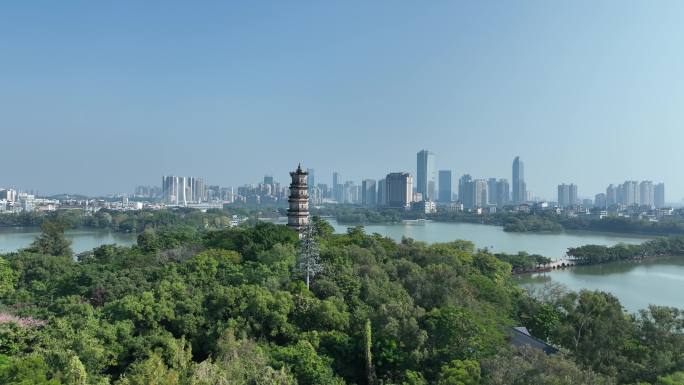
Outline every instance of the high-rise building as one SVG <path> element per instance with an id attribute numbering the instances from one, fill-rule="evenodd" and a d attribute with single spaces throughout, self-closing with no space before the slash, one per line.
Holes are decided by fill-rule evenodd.
<path id="1" fill-rule="evenodd" d="M 164 176 L 162 179 L 162 198 L 167 204 L 180 205 L 186 205 L 189 203 L 199 203 L 207 200 L 207 188 L 202 178 L 190 177 Z"/>
<path id="2" fill-rule="evenodd" d="M 343 203 L 344 199 L 343 193 L 344 193 L 343 189 L 343 185 L 341 181 L 341 175 L 337 172 L 333 172 L 333 187 L 332 185 L 333 193 L 333 198 L 336 202 L 341 203 Z"/>
<path id="3" fill-rule="evenodd" d="M 497 183 L 496 189 L 496 193 L 497 199 L 496 201 L 497 207 L 501 208 L 507 205 L 510 201 L 510 187 L 509 183 L 507 179 L 499 179 Z"/>
<path id="4" fill-rule="evenodd" d="M 452 170 L 439 170 L 439 177 L 438 200 L 441 202 L 451 202 L 452 198 Z"/>
<path id="5" fill-rule="evenodd" d="M 470 175 L 466 174 L 459 179 L 459 191 L 460 201 L 463 205 L 463 207 L 469 209 L 485 207 L 487 206 L 489 197 L 487 180 L 481 179 L 477 179 L 473 180 Z"/>
<path id="6" fill-rule="evenodd" d="M 527 197 L 526 186 L 524 179 L 524 163 L 520 160 L 519 156 L 516 156 L 513 162 L 512 171 L 512 201 L 517 204 L 525 202 Z"/>
<path id="7" fill-rule="evenodd" d="M 618 202 L 617 192 L 617 188 L 612 184 L 611 184 L 607 187 L 606 192 L 606 207 L 610 207 L 616 205 Z"/>
<path id="8" fill-rule="evenodd" d="M 265 175 L 263 179 L 263 184 L 266 185 L 271 185 L 271 187 L 274 183 L 274 179 L 273 176 Z"/>
<path id="9" fill-rule="evenodd" d="M 607 197 L 605 193 L 600 193 L 595 195 L 594 203 L 594 207 L 600 208 L 603 209 L 607 208 Z"/>
<path id="10" fill-rule="evenodd" d="M 559 208 L 560 207 L 566 207 L 570 206 L 570 196 L 569 185 L 568 185 L 564 183 L 560 185 L 558 185 L 558 196 L 557 200 Z"/>
<path id="11" fill-rule="evenodd" d="M 640 200 L 640 192 L 639 185 L 637 181 L 626 181 L 619 187 L 621 187 L 618 191 L 618 203 L 621 203 L 630 206 L 635 204 L 639 204 Z"/>
<path id="12" fill-rule="evenodd" d="M 207 202 L 207 189 L 203 179 L 201 178 L 191 177 L 187 179 L 190 181 L 188 186 L 189 190 L 190 201 L 194 203 Z"/>
<path id="13" fill-rule="evenodd" d="M 307 177 L 307 182 L 310 192 L 314 187 L 318 186 L 316 185 L 315 176 L 315 170 L 312 168 L 307 168 L 308 178 Z"/>
<path id="14" fill-rule="evenodd" d="M 309 205 L 307 178 L 308 174 L 301 169 L 301 165 L 299 165 L 295 172 L 289 172 L 292 180 L 289 188 L 290 194 L 289 192 L 288 204 L 289 206 L 287 214 L 288 218 L 288 226 L 300 232 L 309 224 L 309 213 L 308 209 Z"/>
<path id="15" fill-rule="evenodd" d="M 380 179 L 377 183 L 377 205 L 382 207 L 387 206 L 387 195 L 386 180 L 384 179 Z"/>
<path id="16" fill-rule="evenodd" d="M 664 183 L 659 183 L 654 186 L 654 204 L 656 208 L 661 208 L 666 207 L 665 204 L 665 187 Z"/>
<path id="17" fill-rule="evenodd" d="M 8 202 L 15 202 L 17 199 L 17 194 L 16 190 L 12 189 L 4 189 L 0 190 L 0 200 L 4 200 Z"/>
<path id="18" fill-rule="evenodd" d="M 361 186 L 362 196 L 362 204 L 366 206 L 377 206 L 377 198 L 376 181 L 372 179 L 364 179 Z"/>
<path id="19" fill-rule="evenodd" d="M 497 205 L 497 183 L 498 183 L 496 178 L 490 178 L 487 180 L 487 184 L 488 196 L 487 203 L 493 205 Z"/>
<path id="20" fill-rule="evenodd" d="M 471 187 L 472 189 L 472 208 L 479 208 L 487 206 L 488 194 L 488 185 L 486 180 L 482 179 L 477 179 L 472 181 Z"/>
<path id="21" fill-rule="evenodd" d="M 349 204 L 356 204 L 360 202 L 359 190 L 357 185 L 355 185 L 353 181 L 346 181 L 343 186 L 343 202 Z"/>
<path id="22" fill-rule="evenodd" d="M 436 173 L 435 154 L 426 150 L 422 150 L 417 153 L 417 168 L 416 189 L 418 193 L 422 194 L 423 200 L 427 200 L 434 201 L 436 197 L 435 195 L 436 181 Z"/>
<path id="23" fill-rule="evenodd" d="M 162 180 L 163 197 L 164 201 L 168 204 L 183 205 L 187 205 L 186 186 L 186 177 L 169 176 L 165 176 Z"/>
<path id="24" fill-rule="evenodd" d="M 570 206 L 574 206 L 578 204 L 579 203 L 578 196 L 577 185 L 576 185 L 572 183 L 568 186 L 569 194 L 569 198 L 568 202 Z"/>
<path id="25" fill-rule="evenodd" d="M 654 207 L 654 186 L 652 181 L 642 181 L 639 185 L 640 195 L 640 199 L 639 204 L 642 206 Z"/>
<path id="26" fill-rule="evenodd" d="M 474 198 L 472 194 L 472 188 L 471 184 L 472 182 L 472 178 L 469 174 L 465 174 L 459 179 L 458 192 L 458 199 L 460 203 L 462 203 L 465 208 L 472 208 L 474 204 Z"/>
<path id="27" fill-rule="evenodd" d="M 413 178 L 409 173 L 403 172 L 397 172 L 395 173 L 391 173 L 386 176 L 385 181 L 387 192 L 387 206 L 394 208 L 408 208 L 412 202 L 413 188 Z"/>

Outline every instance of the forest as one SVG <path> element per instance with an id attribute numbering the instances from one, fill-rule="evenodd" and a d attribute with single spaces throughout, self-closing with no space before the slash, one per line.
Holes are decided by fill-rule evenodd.
<path id="1" fill-rule="evenodd" d="M 404 239 L 400 243 L 354 226 L 344 234 L 334 234 L 328 223 L 314 217 L 312 232 L 303 241 L 288 227 L 255 221 L 232 229 L 185 223 L 147 225 L 132 248 L 107 245 L 74 256 L 63 235 L 64 223 L 44 221 L 42 235 L 27 249 L 0 256 L 0 384 L 77 385 L 349 384 L 446 385 L 680 384 L 684 383 L 684 315 L 679 309 L 653 306 L 634 314 L 626 313 L 616 297 L 608 293 L 588 291 L 572 292 L 554 288 L 533 296 L 516 286 L 511 277 L 512 264 L 527 255 L 498 257 L 465 241 L 431 244 Z M 549 355 L 529 347 L 513 347 L 509 341 L 512 326 L 525 326 L 534 336 L 560 349 L 559 354 Z M 307 271 L 312 276 L 309 288 L 304 281 Z"/>

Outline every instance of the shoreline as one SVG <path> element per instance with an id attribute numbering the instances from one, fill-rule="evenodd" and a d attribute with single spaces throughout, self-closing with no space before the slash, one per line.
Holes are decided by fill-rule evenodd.
<path id="1" fill-rule="evenodd" d="M 607 266 L 618 264 L 633 263 L 640 263 L 650 261 L 655 261 L 670 258 L 678 258 L 683 256 L 669 254 L 662 255 L 658 255 L 641 257 L 637 258 L 600 263 L 588 264 L 580 264 L 570 261 L 557 266 L 549 267 L 541 267 L 524 271 L 520 271 L 516 272 L 512 271 L 510 275 L 518 275 L 531 274 L 546 273 L 578 267 Z"/>

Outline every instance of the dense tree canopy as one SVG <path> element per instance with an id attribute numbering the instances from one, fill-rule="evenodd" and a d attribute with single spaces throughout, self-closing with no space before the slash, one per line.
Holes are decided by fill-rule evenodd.
<path id="1" fill-rule="evenodd" d="M 350 228 L 346 234 L 334 234 L 324 221 L 313 219 L 321 273 L 312 277 L 308 289 L 297 263 L 300 250 L 298 235 L 288 227 L 264 223 L 229 229 L 214 230 L 185 223 L 146 228 L 133 247 L 102 246 L 73 258 L 58 247 L 32 248 L 0 257 L 0 384 L 194 384 L 588 384 L 677 383 L 684 368 L 683 314 L 677 309 L 653 307 L 634 315 L 625 314 L 616 297 L 600 292 L 561 293 L 543 300 L 529 296 L 513 284 L 510 264 L 531 257 L 525 255 L 497 257 L 465 240 L 431 245 L 406 239 L 399 243 L 376 234 L 367 236 L 361 227 Z M 524 325 L 537 337 L 556 345 L 564 353 L 549 357 L 537 351 L 509 347 L 510 326 Z"/>

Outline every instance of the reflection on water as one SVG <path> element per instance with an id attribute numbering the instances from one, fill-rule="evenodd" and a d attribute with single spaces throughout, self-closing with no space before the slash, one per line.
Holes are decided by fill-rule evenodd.
<path id="1" fill-rule="evenodd" d="M 617 296 L 626 309 L 632 312 L 652 304 L 684 308 L 684 297 L 680 294 L 684 292 L 684 257 L 665 257 L 636 262 L 619 262 L 599 265 L 581 266 L 551 272 L 522 275 L 516 277 L 517 283 L 524 287 L 539 288 L 549 282 L 559 283 L 571 290 L 589 289 L 610 292 Z"/>

